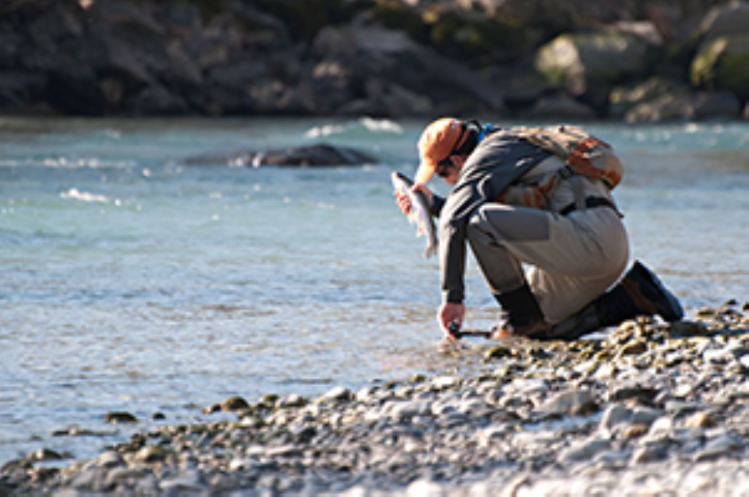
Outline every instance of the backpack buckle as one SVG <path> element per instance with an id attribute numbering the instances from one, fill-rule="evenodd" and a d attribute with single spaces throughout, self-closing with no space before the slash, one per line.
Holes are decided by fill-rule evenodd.
<path id="1" fill-rule="evenodd" d="M 571 178 L 575 173 L 574 167 L 571 165 L 567 163 L 564 167 L 560 168 L 558 172 L 560 178 L 564 180 L 567 180 Z"/>

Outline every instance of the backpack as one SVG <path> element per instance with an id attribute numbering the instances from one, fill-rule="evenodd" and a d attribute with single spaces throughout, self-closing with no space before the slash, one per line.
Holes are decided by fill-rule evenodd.
<path id="1" fill-rule="evenodd" d="M 623 166 L 610 145 L 594 137 L 582 128 L 572 125 L 560 125 L 548 128 L 519 128 L 515 130 L 520 137 L 543 149 L 547 150 L 564 161 L 565 166 L 554 172 L 546 175 L 535 185 L 514 184 L 503 192 L 497 200 L 504 203 L 539 208 L 547 208 L 549 199 L 560 182 L 578 175 L 602 182 L 609 190 L 613 190 L 622 180 Z"/>

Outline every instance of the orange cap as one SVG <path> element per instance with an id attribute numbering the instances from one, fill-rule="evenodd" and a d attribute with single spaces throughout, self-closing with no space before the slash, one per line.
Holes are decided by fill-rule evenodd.
<path id="1" fill-rule="evenodd" d="M 438 164 L 445 159 L 466 140 L 468 133 L 464 133 L 464 126 L 459 120 L 452 118 L 441 118 L 428 125 L 422 133 L 418 143 L 418 148 L 420 156 L 420 165 L 415 176 L 415 183 L 426 184 L 431 178 L 435 172 Z"/>

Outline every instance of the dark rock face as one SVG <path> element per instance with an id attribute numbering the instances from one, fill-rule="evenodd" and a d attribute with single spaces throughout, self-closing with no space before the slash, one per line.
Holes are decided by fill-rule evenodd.
<path id="1" fill-rule="evenodd" d="M 211 2 L 206 0 L 153 2 L 129 0 L 59 1 L 17 0 L 0 6 L 0 114 L 48 112 L 80 116 L 239 115 L 366 115 L 386 117 L 493 114 L 502 117 L 537 118 L 622 118 L 627 110 L 613 103 L 613 95 L 658 75 L 695 94 L 731 92 L 743 107 L 746 103 L 746 36 L 743 21 L 749 11 L 749 3 L 716 5 L 708 0 L 684 2 L 633 0 L 612 4 L 591 0 L 556 2 L 547 0 L 463 1 L 269 0 Z M 646 119 L 677 118 L 701 118 L 702 111 L 649 113 Z M 711 105 L 706 115 L 731 118 L 741 115 L 726 105 Z M 643 99 L 627 107 L 649 103 Z"/>

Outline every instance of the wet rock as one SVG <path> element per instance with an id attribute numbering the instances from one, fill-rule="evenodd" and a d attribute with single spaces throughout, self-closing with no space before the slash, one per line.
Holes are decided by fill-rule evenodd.
<path id="1" fill-rule="evenodd" d="M 409 485 L 406 490 L 406 495 L 409 497 L 438 497 L 447 496 L 448 492 L 439 483 L 431 481 L 427 479 L 419 479 Z"/>
<path id="2" fill-rule="evenodd" d="M 46 448 L 42 448 L 33 453 L 29 455 L 28 459 L 38 461 L 49 461 L 60 460 L 65 458 L 63 455 L 56 451 Z"/>
<path id="3" fill-rule="evenodd" d="M 277 150 L 236 152 L 228 155 L 208 156 L 201 156 L 189 158 L 184 161 L 188 164 L 212 164 L 221 163 L 234 167 L 249 166 L 256 167 L 272 165 L 272 166 L 319 167 L 347 166 L 368 164 L 378 162 L 373 157 L 352 148 L 322 144 L 308 146 L 292 147 Z"/>
<path id="4" fill-rule="evenodd" d="M 152 463 L 162 461 L 167 457 L 168 453 L 165 449 L 159 446 L 151 445 L 144 447 L 135 453 L 132 457 L 134 462 L 139 463 Z"/>
<path id="5" fill-rule="evenodd" d="M 462 380 L 460 378 L 451 376 L 440 376 L 433 379 L 430 385 L 433 389 L 438 391 L 442 390 L 451 389 L 459 386 Z"/>
<path id="6" fill-rule="evenodd" d="M 233 396 L 226 399 L 220 403 L 220 410 L 226 412 L 242 411 L 250 407 L 248 402 L 243 398 L 239 396 Z"/>
<path id="7" fill-rule="evenodd" d="M 613 404 L 607 408 L 603 415 L 600 425 L 603 429 L 611 430 L 615 426 L 622 423 L 627 423 L 631 419 L 632 411 L 622 404 Z"/>
<path id="8" fill-rule="evenodd" d="M 687 418 L 685 422 L 685 426 L 692 428 L 701 428 L 712 427 L 716 425 L 715 421 L 705 412 L 698 412 L 691 415 Z"/>
<path id="9" fill-rule="evenodd" d="M 622 434 L 622 439 L 632 439 L 641 437 L 648 433 L 649 429 L 649 425 L 637 424 L 633 424 L 626 427 Z"/>
<path id="10" fill-rule="evenodd" d="M 694 462 L 701 462 L 715 459 L 742 448 L 744 447 L 744 442 L 739 438 L 726 433 L 724 433 L 709 440 L 705 445 L 704 449 L 698 452 L 693 457 Z"/>
<path id="11" fill-rule="evenodd" d="M 653 422 L 664 415 L 662 411 L 645 407 L 641 407 L 629 408 L 620 404 L 613 404 L 605 411 L 600 424 L 600 428 L 611 432 L 622 433 L 624 438 L 636 437 L 647 432 Z"/>
<path id="12" fill-rule="evenodd" d="M 305 398 L 297 394 L 289 394 L 289 395 L 280 399 L 276 403 L 276 407 L 283 409 L 301 407 L 307 404 L 307 402 Z"/>
<path id="13" fill-rule="evenodd" d="M 117 411 L 113 412 L 106 413 L 104 419 L 107 423 L 118 424 L 128 424 L 137 423 L 138 419 L 130 413 L 126 412 Z"/>
<path id="14" fill-rule="evenodd" d="M 668 457 L 668 453 L 666 449 L 659 445 L 647 445 L 642 447 L 637 448 L 632 455 L 630 462 L 633 465 L 648 463 L 662 460 Z"/>
<path id="15" fill-rule="evenodd" d="M 640 403 L 646 404 L 650 404 L 654 401 L 660 391 L 654 388 L 640 387 L 619 387 L 609 394 L 608 401 L 620 402 L 630 400 L 635 400 Z"/>
<path id="16" fill-rule="evenodd" d="M 205 491 L 205 486 L 201 481 L 199 473 L 195 471 L 188 471 L 176 477 L 164 479 L 159 484 L 160 488 L 167 494 L 180 495 L 200 493 Z"/>
<path id="17" fill-rule="evenodd" d="M 706 336 L 710 334 L 710 333 L 706 326 L 702 323 L 685 320 L 670 324 L 668 331 L 669 336 L 676 337 L 683 337 Z"/>
<path id="18" fill-rule="evenodd" d="M 68 486 L 76 490 L 82 490 L 94 492 L 105 492 L 112 489 L 111 484 L 107 482 L 108 472 L 107 468 L 100 468 L 90 467 L 83 469 L 79 472 L 73 475 L 68 482 Z"/>
<path id="19" fill-rule="evenodd" d="M 605 439 L 592 439 L 573 446 L 561 453 L 558 460 L 562 464 L 568 464 L 585 461 L 590 461 L 598 454 L 611 448 L 610 441 Z"/>
<path id="20" fill-rule="evenodd" d="M 383 411 L 387 412 L 393 419 L 398 420 L 410 419 L 416 416 L 423 416 L 431 414 L 432 410 L 432 403 L 427 400 L 414 400 L 412 401 L 406 401 L 390 402 L 383 407 Z"/>
<path id="21" fill-rule="evenodd" d="M 338 386 L 333 388 L 321 396 L 317 399 L 317 403 L 322 404 L 333 402 L 345 402 L 351 400 L 353 396 L 351 392 L 346 388 L 342 386 Z"/>
<path id="22" fill-rule="evenodd" d="M 119 452 L 112 450 L 108 450 L 104 452 L 96 459 L 95 464 L 100 467 L 109 468 L 125 465 L 125 462 L 122 456 Z"/>

